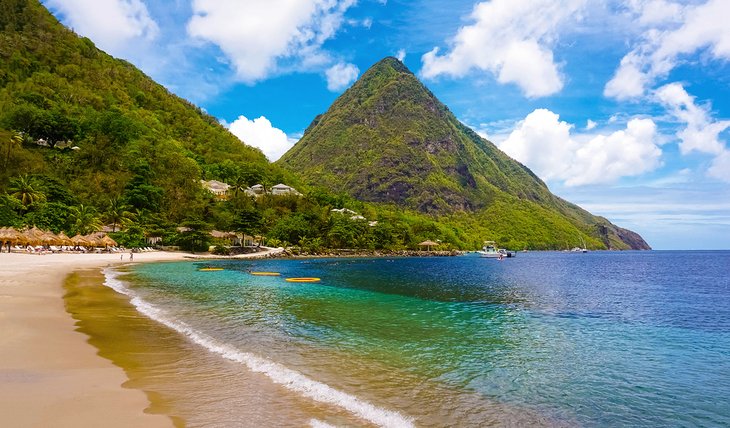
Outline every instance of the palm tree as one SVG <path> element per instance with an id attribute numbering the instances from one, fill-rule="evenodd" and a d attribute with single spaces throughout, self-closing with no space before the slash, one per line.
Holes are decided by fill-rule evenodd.
<path id="1" fill-rule="evenodd" d="M 45 194 L 39 190 L 38 190 L 36 181 L 26 174 L 13 179 L 10 181 L 9 190 L 10 194 L 21 202 L 24 209 L 26 209 L 34 203 L 44 201 L 45 199 Z"/>
<path id="2" fill-rule="evenodd" d="M 14 147 L 19 147 L 24 140 L 23 134 L 17 131 L 13 131 L 7 143 L 7 149 L 4 166 L 7 169 L 11 152 Z"/>
<path id="3" fill-rule="evenodd" d="M 112 224 L 112 231 L 115 232 L 118 225 L 124 225 L 132 221 L 135 216 L 133 212 L 128 211 L 131 207 L 123 202 L 120 198 L 111 198 L 109 201 L 109 206 L 105 213 L 105 220 Z"/>
<path id="4" fill-rule="evenodd" d="M 74 233 L 83 235 L 100 230 L 102 226 L 99 216 L 94 208 L 81 204 L 75 207 L 70 207 L 69 212 L 69 219 L 73 228 Z"/>
<path id="5" fill-rule="evenodd" d="M 248 186 L 245 177 L 239 176 L 235 178 L 233 185 L 231 185 L 231 188 L 234 198 L 238 198 L 242 194 L 248 189 Z"/>

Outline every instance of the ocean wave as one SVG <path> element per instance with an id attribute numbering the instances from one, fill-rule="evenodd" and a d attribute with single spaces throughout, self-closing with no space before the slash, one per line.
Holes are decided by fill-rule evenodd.
<path id="1" fill-rule="evenodd" d="M 221 342 L 210 336 L 196 330 L 184 322 L 173 318 L 164 310 L 155 306 L 144 300 L 135 292 L 127 287 L 118 277 L 120 273 L 108 267 L 104 272 L 106 279 L 104 284 L 119 293 L 128 296 L 131 302 L 140 313 L 184 335 L 197 344 L 229 360 L 243 364 L 251 371 L 261 373 L 265 375 L 274 382 L 288 389 L 313 400 L 339 407 L 359 417 L 379 426 L 386 427 L 414 427 L 413 419 L 396 412 L 378 407 L 350 394 L 338 390 L 318 381 L 311 379 L 304 375 L 283 365 L 259 356 L 237 349 L 229 344 Z"/>

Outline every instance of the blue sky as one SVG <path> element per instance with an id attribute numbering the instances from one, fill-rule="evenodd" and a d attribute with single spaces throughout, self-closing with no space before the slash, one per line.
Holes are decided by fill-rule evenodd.
<path id="1" fill-rule="evenodd" d="M 295 143 L 309 123 L 370 66 L 387 55 L 399 57 L 458 118 L 536 172 L 555 193 L 619 225 L 637 231 L 656 249 L 730 249 L 730 26 L 726 25 L 730 4 L 727 0 L 684 1 L 658 0 L 490 0 L 358 0 L 42 0 L 61 21 L 112 55 L 128 60 L 176 94 L 201 106 L 247 143 L 261 148 L 273 161 Z"/>

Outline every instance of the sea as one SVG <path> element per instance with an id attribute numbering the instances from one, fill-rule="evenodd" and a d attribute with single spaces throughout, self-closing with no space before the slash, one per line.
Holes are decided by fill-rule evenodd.
<path id="1" fill-rule="evenodd" d="M 452 257 L 297 259 L 194 261 L 146 264 L 104 270 L 107 299 L 87 299 L 86 304 L 110 324 L 102 328 L 97 321 L 84 323 L 83 309 L 74 314 L 101 354 L 124 366 L 132 380 L 125 386 L 145 390 L 153 404 L 149 411 L 170 415 L 178 426 L 380 426 L 384 427 L 571 426 L 693 427 L 730 426 L 730 251 L 605 251 L 584 253 L 528 252 L 503 260 L 481 258 L 474 254 Z M 294 276 L 320 278 L 314 283 L 286 282 Z M 276 272 L 280 276 L 255 276 L 257 271 Z"/>

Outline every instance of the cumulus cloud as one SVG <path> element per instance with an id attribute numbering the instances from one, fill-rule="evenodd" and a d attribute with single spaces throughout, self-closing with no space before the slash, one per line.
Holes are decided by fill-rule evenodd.
<path id="1" fill-rule="evenodd" d="M 583 7 L 585 0 L 569 0 L 558 2 L 547 0 L 494 0 L 477 3 L 470 17 L 475 23 L 461 28 L 451 42 L 451 51 L 441 56 L 437 47 L 422 56 L 423 68 L 421 74 L 428 79 L 443 75 L 462 77 L 473 70 L 492 72 L 502 84 L 515 83 L 527 97 L 538 97 L 554 94 L 563 88 L 563 79 L 554 58 L 551 48 L 561 24 L 577 14 Z"/>
<path id="2" fill-rule="evenodd" d="M 396 57 L 399 61 L 403 62 L 404 61 L 406 56 L 406 52 L 405 49 L 401 49 L 396 53 Z"/>
<path id="3" fill-rule="evenodd" d="M 612 79 L 607 83 L 604 89 L 605 96 L 623 100 L 642 96 L 655 81 L 665 77 L 680 63 L 682 56 L 689 55 L 701 50 L 706 50 L 712 58 L 724 60 L 730 59 L 730 27 L 726 22 L 730 12 L 730 3 L 726 0 L 710 0 L 703 4 L 695 5 L 683 5 L 663 0 L 630 0 L 627 4 L 636 16 L 636 23 L 645 29 L 639 42 L 622 60 Z"/>
<path id="4" fill-rule="evenodd" d="M 240 80 L 250 83 L 266 78 L 277 69 L 282 61 L 289 61 L 304 69 L 321 66 L 331 61 L 327 53 L 321 50 L 322 43 L 334 36 L 343 23 L 343 16 L 347 9 L 354 4 L 356 0 L 251 0 L 243 2 L 236 0 L 192 0 L 193 15 L 186 28 L 191 36 L 217 45 L 230 61 Z"/>
<path id="5" fill-rule="evenodd" d="M 607 135 L 595 134 L 573 135 L 574 126 L 564 121 L 560 121 L 558 115 L 547 109 L 537 109 L 525 117 L 505 140 L 498 144 L 501 149 L 511 156 L 529 167 L 546 181 L 562 181 L 568 186 L 575 186 L 613 182 L 623 177 L 636 176 L 653 170 L 661 164 L 661 151 L 657 144 L 657 127 L 651 119 L 631 119 L 624 130 L 618 130 Z"/>
<path id="6" fill-rule="evenodd" d="M 655 93 L 657 98 L 673 117 L 686 124 L 686 127 L 676 134 L 681 139 L 680 148 L 683 155 L 694 151 L 718 155 L 723 152 L 725 145 L 719 138 L 719 134 L 730 127 L 730 121 L 714 121 L 709 111 L 709 107 L 699 106 L 695 103 L 695 98 L 688 94 L 682 85 L 678 83 L 672 83 L 659 88 Z"/>
<path id="7" fill-rule="evenodd" d="M 59 12 L 64 18 L 65 23 L 73 28 L 76 32 L 93 40 L 100 48 L 117 55 L 133 39 L 153 39 L 158 35 L 159 27 L 151 17 L 145 4 L 140 0 L 47 0 L 44 4 L 51 9 Z"/>
<path id="8" fill-rule="evenodd" d="M 597 123 L 594 121 L 588 118 L 585 129 L 587 130 L 591 130 L 597 127 Z"/>
<path id="9" fill-rule="evenodd" d="M 259 148 L 267 157 L 271 162 L 277 160 L 296 143 L 296 139 L 290 138 L 281 130 L 272 126 L 271 122 L 264 116 L 251 120 L 242 115 L 229 125 L 229 130 L 242 141 L 251 146 Z"/>
<path id="10" fill-rule="evenodd" d="M 353 82 L 355 81 L 359 74 L 359 70 L 358 67 L 352 64 L 339 63 L 327 69 L 325 73 L 327 81 L 327 86 L 328 90 L 335 92 L 343 89 L 349 86 Z"/>
<path id="11" fill-rule="evenodd" d="M 682 154 L 696 152 L 716 155 L 707 173 L 710 176 L 730 183 L 730 152 L 727 148 L 725 142 L 720 140 L 720 134 L 730 128 L 730 120 L 724 120 L 716 121 L 712 116 L 709 105 L 705 106 L 697 105 L 694 97 L 687 93 L 683 86 L 677 82 L 660 87 L 655 93 L 655 97 L 667 110 L 672 117 L 685 125 L 676 135 L 680 140 L 680 150 Z"/>

